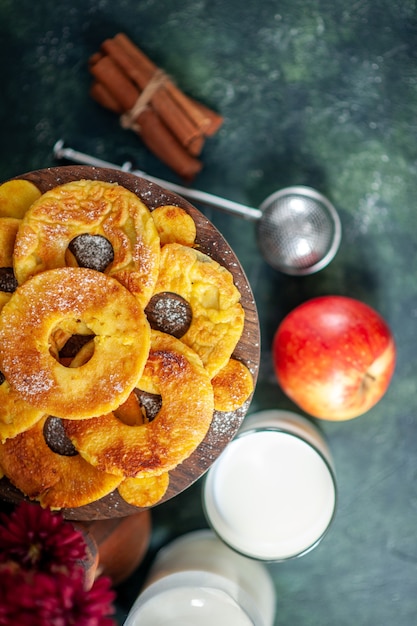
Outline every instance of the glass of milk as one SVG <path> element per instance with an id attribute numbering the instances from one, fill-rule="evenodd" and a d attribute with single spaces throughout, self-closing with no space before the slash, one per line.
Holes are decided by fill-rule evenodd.
<path id="1" fill-rule="evenodd" d="M 147 580 L 144 591 L 139 595 L 128 616 L 124 626 L 273 626 L 275 611 L 275 595 L 273 583 L 265 566 L 261 563 L 245 557 L 232 550 L 221 541 L 212 530 L 200 530 L 182 536 L 169 544 L 159 552 Z"/>
<path id="2" fill-rule="evenodd" d="M 319 430 L 308 420 L 292 412 L 273 410 L 266 410 L 247 416 L 235 439 L 229 444 L 207 473 L 203 489 L 203 504 L 208 522 L 224 542 L 239 553 L 255 559 L 269 561 L 282 561 L 305 554 L 317 546 L 326 533 L 335 515 L 337 495 L 337 490 L 334 467 L 330 452 Z"/>

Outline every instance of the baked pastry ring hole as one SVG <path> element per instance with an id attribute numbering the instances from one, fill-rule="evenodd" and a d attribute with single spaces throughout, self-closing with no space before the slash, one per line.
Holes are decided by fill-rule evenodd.
<path id="1" fill-rule="evenodd" d="M 93 235 L 88 233 L 78 235 L 70 241 L 65 256 L 67 266 L 75 266 L 93 269 L 103 273 L 114 260 L 114 250 L 110 241 L 104 236 L 97 234 Z"/>
<path id="2" fill-rule="evenodd" d="M 151 328 L 171 335 L 177 338 L 181 338 L 188 330 L 191 324 L 192 318 L 191 308 L 188 302 L 178 294 L 170 292 L 164 292 L 153 295 L 145 310 Z"/>
<path id="3" fill-rule="evenodd" d="M 53 452 L 62 456 L 75 456 L 79 453 L 66 434 L 61 418 L 50 416 L 46 418 L 43 427 L 43 435 L 46 443 Z"/>
<path id="4" fill-rule="evenodd" d="M 139 389 L 135 389 L 124 403 L 114 411 L 114 416 L 123 423 L 130 426 L 137 426 L 151 422 L 157 415 L 161 409 L 162 405 L 162 397 L 158 394 L 148 393 Z"/>
<path id="5" fill-rule="evenodd" d="M 135 389 L 134 393 L 137 397 L 147 422 L 151 422 L 154 418 L 155 419 L 162 407 L 162 398 L 160 394 L 149 393 L 139 389 Z M 117 418 L 118 416 L 116 411 Z"/>
<path id="6" fill-rule="evenodd" d="M 94 335 L 81 335 L 75 334 L 70 336 L 61 349 L 56 354 L 52 351 L 53 356 L 62 364 L 69 367 L 80 367 L 89 361 L 93 355 L 95 350 Z"/>
<path id="7" fill-rule="evenodd" d="M 140 426 L 131 426 L 124 424 L 112 413 L 88 420 L 66 421 L 65 426 L 67 434 L 81 455 L 99 470 L 124 477 L 135 477 L 140 475 L 155 476 L 170 471 L 191 455 L 204 438 L 211 424 L 214 408 L 213 390 L 209 376 L 197 354 L 179 340 L 169 335 L 152 330 L 149 356 L 142 376 L 136 386 L 150 394 L 160 395 L 162 399 L 161 409 L 153 420 Z"/>
<path id="8" fill-rule="evenodd" d="M 17 286 L 17 281 L 14 274 L 13 267 L 0 267 L 0 291 L 7 293 L 12 293 L 16 290 Z"/>
<path id="9" fill-rule="evenodd" d="M 10 384 L 23 399 L 46 414 L 67 419 L 82 419 L 103 414 L 116 409 L 128 397 L 142 373 L 148 356 L 150 344 L 150 328 L 143 310 L 133 295 L 115 279 L 95 271 L 82 268 L 61 268 L 38 273 L 18 288 L 4 308 L 0 319 L 0 369 Z M 70 330 L 74 318 L 77 326 L 94 332 L 94 353 L 88 362 L 78 367 L 64 367 L 50 352 L 50 337 L 52 332 L 66 324 Z"/>
<path id="10" fill-rule="evenodd" d="M 49 339 L 49 350 L 51 355 L 61 364 L 68 367 L 79 367 L 85 364 L 90 360 L 94 353 L 95 347 L 94 339 L 95 333 L 79 320 L 69 318 L 68 320 L 62 320 L 58 327 L 51 332 Z"/>

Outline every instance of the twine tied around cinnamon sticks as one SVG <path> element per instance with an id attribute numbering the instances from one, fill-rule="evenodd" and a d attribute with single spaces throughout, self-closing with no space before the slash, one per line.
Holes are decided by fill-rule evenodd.
<path id="1" fill-rule="evenodd" d="M 148 106 L 157 90 L 168 81 L 168 77 L 163 70 L 158 69 L 144 89 L 140 94 L 131 110 L 127 111 L 120 116 L 120 122 L 122 127 L 127 129 L 129 128 L 139 133 L 140 133 L 140 127 L 136 120 L 140 115 Z"/>
<path id="2" fill-rule="evenodd" d="M 223 122 L 222 116 L 182 92 L 165 72 L 154 64 L 125 34 L 119 33 L 112 39 L 105 40 L 101 45 L 100 50 L 90 58 L 89 68 L 94 80 L 90 92 L 91 96 L 101 105 L 119 115 L 121 125 L 136 132 L 151 152 L 185 180 L 191 181 L 202 168 L 202 163 L 199 158 L 206 138 L 215 134 Z"/>

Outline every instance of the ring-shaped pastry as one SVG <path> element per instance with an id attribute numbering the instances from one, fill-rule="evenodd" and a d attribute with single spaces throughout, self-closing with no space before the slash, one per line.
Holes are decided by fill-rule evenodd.
<path id="1" fill-rule="evenodd" d="M 30 498 L 39 501 L 42 506 L 57 509 L 78 507 L 91 503 L 113 491 L 121 482 L 119 477 L 101 472 L 86 462 L 79 454 L 72 456 L 65 456 L 53 452 L 46 443 L 43 433 L 43 429 L 47 416 L 43 416 L 33 427 L 0 445 L 0 465 L 11 483 Z"/>
<path id="2" fill-rule="evenodd" d="M 190 347 L 199 355 L 211 378 L 217 374 L 228 362 L 242 334 L 244 325 L 244 310 L 240 303 L 240 293 L 234 284 L 232 274 L 225 268 L 205 254 L 193 248 L 174 243 L 164 245 L 161 251 L 161 259 L 159 275 L 154 293 L 171 292 L 179 295 L 190 304 L 192 315 L 191 323 L 186 333 L 181 337 L 181 341 Z"/>
<path id="3" fill-rule="evenodd" d="M 134 193 L 119 185 L 102 181 L 78 180 L 56 187 L 46 192 L 29 208 L 24 217 L 17 236 L 14 253 L 14 269 L 18 283 L 22 284 L 30 277 L 40 272 L 68 265 L 66 258 L 67 249 L 72 240 L 83 234 L 100 235 L 108 240 L 113 247 L 114 257 L 104 272 L 115 278 L 130 290 L 144 307 L 151 296 L 158 273 L 160 246 L 159 236 L 150 211 Z"/>
<path id="4" fill-rule="evenodd" d="M 10 385 L 26 402 L 50 415 L 67 419 L 82 419 L 106 413 L 115 409 L 126 400 L 142 373 L 148 356 L 150 344 L 150 328 L 144 313 L 134 296 L 116 280 L 104 274 L 92 270 L 80 268 L 62 268 L 43 272 L 36 275 L 19 287 L 4 307 L 0 319 L 0 370 Z M 67 324 L 70 328 L 74 322 L 82 328 L 86 328 L 94 337 L 94 352 L 89 360 L 80 367 L 66 367 L 55 359 L 50 350 L 50 339 L 56 329 Z"/>
<path id="5" fill-rule="evenodd" d="M 83 457 L 98 469 L 121 476 L 128 477 L 159 475 L 171 470 L 188 457 L 204 439 L 212 420 L 214 405 L 212 386 L 207 372 L 196 354 L 179 340 L 169 335 L 156 331 L 152 331 L 150 352 L 143 374 L 137 385 L 142 390 L 162 395 L 162 406 L 154 419 L 150 422 L 135 426 L 124 424 L 112 413 L 88 420 L 65 422 L 65 430 L 67 435 Z"/>

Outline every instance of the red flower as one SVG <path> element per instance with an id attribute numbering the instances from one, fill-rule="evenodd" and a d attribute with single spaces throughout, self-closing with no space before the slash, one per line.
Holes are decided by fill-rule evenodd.
<path id="1" fill-rule="evenodd" d="M 96 581 L 90 591 L 84 590 L 82 572 L 81 568 L 75 568 L 71 575 L 59 573 L 53 576 L 40 572 L 16 571 L 1 571 L 0 586 L 0 626 L 8 626 L 16 624 L 20 626 L 114 626 L 114 621 L 108 617 L 113 613 L 112 602 L 114 598 L 114 594 L 110 588 L 109 578 L 101 578 Z"/>
<path id="2" fill-rule="evenodd" d="M 86 547 L 82 534 L 61 516 L 38 506 L 24 502 L 18 506 L 10 516 L 0 515 L 0 626 L 90 626 L 114 626 L 114 622 L 109 616 L 114 612 L 112 604 L 115 595 L 110 586 L 110 579 L 102 577 L 95 581 L 91 589 L 87 590 L 84 585 L 84 572 L 79 562 L 86 555 Z"/>
<path id="3" fill-rule="evenodd" d="M 22 568 L 40 571 L 58 571 L 64 568 L 71 568 L 77 560 L 84 558 L 86 551 L 85 543 L 81 533 L 74 528 L 71 523 L 65 521 L 61 515 L 23 501 L 9 516 L 0 515 L 0 562 L 16 561 Z"/>
<path id="4" fill-rule="evenodd" d="M 106 577 L 101 577 L 96 580 L 91 590 L 87 594 L 82 585 L 79 585 L 75 591 L 73 598 L 74 605 L 73 610 L 73 622 L 68 622 L 76 626 L 113 626 L 115 622 L 107 617 L 113 613 L 113 608 L 112 603 L 115 597 L 115 595 L 110 586 L 110 580 Z"/>

